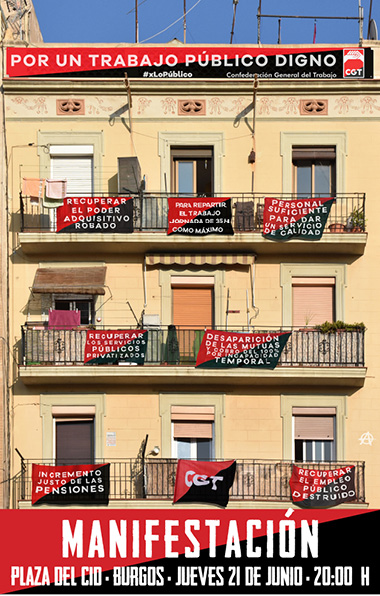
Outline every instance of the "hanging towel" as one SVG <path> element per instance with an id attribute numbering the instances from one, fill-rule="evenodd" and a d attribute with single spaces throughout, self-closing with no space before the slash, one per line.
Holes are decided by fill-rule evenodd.
<path id="1" fill-rule="evenodd" d="M 37 202 L 44 196 L 45 186 L 45 179 L 31 178 L 23 178 L 22 191 L 23 196 L 29 196 L 32 202 Z"/>
<path id="2" fill-rule="evenodd" d="M 56 180 L 46 179 L 46 197 L 50 199 L 62 199 L 66 198 L 67 186 L 67 180 Z"/>
<path id="3" fill-rule="evenodd" d="M 65 329 L 71 329 L 80 325 L 80 310 L 50 310 L 49 315 L 48 328 L 58 330 Z"/>

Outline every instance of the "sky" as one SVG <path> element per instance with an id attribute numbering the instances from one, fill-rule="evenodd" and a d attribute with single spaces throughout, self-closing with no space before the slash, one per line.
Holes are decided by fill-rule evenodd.
<path id="1" fill-rule="evenodd" d="M 48 43 L 135 43 L 135 0 L 38 0 L 33 0 L 44 41 Z M 186 7 L 186 43 L 230 45 L 233 19 L 233 0 L 138 0 L 138 20 L 139 24 L 138 41 L 147 45 L 155 43 L 166 43 L 175 38 L 184 41 L 183 19 L 184 3 Z M 315 2 L 308 0 L 262 0 L 261 14 L 270 15 L 286 15 L 344 17 L 354 17 L 356 20 L 328 19 L 281 19 L 280 27 L 278 18 L 261 17 L 261 44 L 277 44 L 280 28 L 281 44 L 313 44 L 314 30 L 316 26 L 316 43 L 331 43 L 354 44 L 359 42 L 358 0 L 319 0 Z M 257 44 L 257 15 L 259 0 L 237 0 L 233 44 Z M 363 35 L 367 37 L 371 0 L 360 0 L 364 11 Z M 380 36 L 380 0 L 372 0 L 372 18 L 376 21 Z M 316 6 L 318 13 L 314 14 Z"/>

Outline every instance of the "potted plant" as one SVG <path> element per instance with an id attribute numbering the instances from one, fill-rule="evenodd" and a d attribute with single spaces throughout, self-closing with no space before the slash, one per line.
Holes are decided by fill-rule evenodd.
<path id="1" fill-rule="evenodd" d="M 317 325 L 313 328 L 324 334 L 338 333 L 345 331 L 365 331 L 365 326 L 363 322 L 350 324 L 345 323 L 342 321 L 338 321 L 332 322 L 326 321 L 322 324 Z"/>
<path id="2" fill-rule="evenodd" d="M 329 231 L 333 233 L 343 233 L 345 230 L 346 229 L 344 224 L 335 222 L 329 225 Z"/>
<path id="3" fill-rule="evenodd" d="M 354 208 L 349 217 L 348 222 L 347 228 L 352 232 L 358 233 L 364 231 L 365 227 L 365 223 L 364 212 L 362 208 Z"/>

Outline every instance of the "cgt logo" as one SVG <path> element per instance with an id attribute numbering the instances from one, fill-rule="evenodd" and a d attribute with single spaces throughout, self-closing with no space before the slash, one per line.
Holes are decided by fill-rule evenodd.
<path id="1" fill-rule="evenodd" d="M 203 486 L 207 485 L 212 484 L 212 490 L 218 490 L 216 485 L 217 481 L 223 481 L 223 476 L 208 476 L 204 474 L 198 474 L 195 472 L 190 470 L 185 473 L 185 484 L 190 488 L 193 484 L 196 486 Z"/>
<path id="2" fill-rule="evenodd" d="M 343 78 L 364 78 L 364 48 L 357 48 L 353 49 L 343 49 Z"/>

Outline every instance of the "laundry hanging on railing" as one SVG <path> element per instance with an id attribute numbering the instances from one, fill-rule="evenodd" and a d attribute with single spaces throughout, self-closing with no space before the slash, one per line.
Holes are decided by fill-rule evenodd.
<path id="1" fill-rule="evenodd" d="M 287 200 L 278 198 L 270 198 L 266 197 L 265 202 L 263 216 L 263 236 L 268 239 L 278 241 L 286 241 L 294 238 L 306 240 L 320 240 L 323 234 L 325 226 L 335 199 L 330 197 L 326 198 L 306 198 L 300 199 L 296 198 Z"/>
<path id="2" fill-rule="evenodd" d="M 33 178 L 23 178 L 22 183 L 22 194 L 27 197 L 30 197 L 31 203 L 35 203 L 38 204 L 40 199 L 44 197 L 45 187 L 45 179 Z"/>
<path id="3" fill-rule="evenodd" d="M 43 205 L 48 208 L 56 208 L 63 205 L 65 199 L 67 195 L 67 180 L 60 180 L 46 179 L 45 198 L 44 196 Z"/>
<path id="4" fill-rule="evenodd" d="M 274 369 L 278 362 L 282 351 L 292 332 L 260 333 L 255 333 L 227 331 L 219 331 L 207 329 L 205 333 L 197 356 L 196 367 L 201 368 L 233 368 L 242 367 L 253 368 L 263 368 Z"/>
<path id="5" fill-rule="evenodd" d="M 80 325 L 81 315 L 79 310 L 52 310 L 52 308 L 49 312 L 48 328 L 57 330 L 68 329 L 72 329 Z"/>

